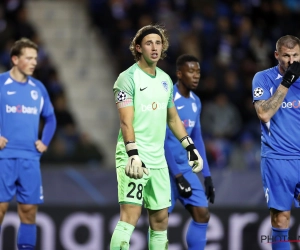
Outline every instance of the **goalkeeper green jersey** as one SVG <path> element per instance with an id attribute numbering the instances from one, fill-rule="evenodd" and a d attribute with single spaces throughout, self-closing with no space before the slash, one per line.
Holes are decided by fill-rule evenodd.
<path id="1" fill-rule="evenodd" d="M 163 71 L 156 66 L 156 76 L 149 75 L 140 68 L 136 62 L 135 64 L 120 74 L 114 85 L 113 91 L 114 89 L 115 100 L 119 108 L 134 105 L 134 115 L 133 126 L 135 134 L 135 140 L 137 145 L 140 158 L 145 164 L 147 168 L 165 168 L 167 166 L 164 154 L 164 143 L 166 130 L 167 108 L 170 108 L 174 106 L 173 99 L 173 84 L 169 76 Z M 124 166 L 127 164 L 128 158 L 125 147 L 121 130 L 119 132 L 116 150 L 116 167 Z"/>

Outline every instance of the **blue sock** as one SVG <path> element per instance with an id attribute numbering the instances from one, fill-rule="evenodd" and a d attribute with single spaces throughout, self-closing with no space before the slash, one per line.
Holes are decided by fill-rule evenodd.
<path id="1" fill-rule="evenodd" d="M 280 229 L 272 227 L 272 250 L 290 250 L 290 242 L 288 242 L 289 229 Z"/>
<path id="2" fill-rule="evenodd" d="M 37 232 L 36 225 L 34 224 L 27 224 L 21 223 L 18 231 L 17 240 L 18 250 L 26 249 L 27 250 L 34 250 L 36 243 L 36 230 Z"/>
<path id="3" fill-rule="evenodd" d="M 192 220 L 188 228 L 186 236 L 186 241 L 188 246 L 188 250 L 204 250 L 206 243 L 206 234 L 208 223 L 198 223 Z"/>

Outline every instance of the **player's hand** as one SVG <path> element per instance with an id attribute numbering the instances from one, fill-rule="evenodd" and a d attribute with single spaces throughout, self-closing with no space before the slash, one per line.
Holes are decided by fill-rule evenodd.
<path id="1" fill-rule="evenodd" d="M 189 198 L 192 194 L 192 190 L 190 184 L 185 178 L 182 174 L 180 176 L 176 177 L 175 176 L 176 186 L 177 184 L 178 191 L 180 195 L 181 196 L 185 198 Z"/>
<path id="2" fill-rule="evenodd" d="M 288 68 L 285 73 L 282 80 L 281 84 L 286 87 L 288 88 L 299 78 L 300 74 L 300 62 L 294 61 Z"/>
<path id="3" fill-rule="evenodd" d="M 183 147 L 187 150 L 188 156 L 189 165 L 191 166 L 194 173 L 196 173 L 200 172 L 203 168 L 203 160 L 195 146 L 192 140 L 189 136 L 184 136 L 180 141 Z"/>
<path id="4" fill-rule="evenodd" d="M 147 169 L 145 165 L 141 160 L 138 154 L 138 152 L 136 144 L 134 142 L 130 142 L 125 145 L 128 156 L 129 157 L 128 160 L 127 164 L 125 168 L 125 174 L 131 178 L 137 179 L 141 179 L 142 178 L 144 173 L 147 175 L 149 175 L 148 169 Z"/>
<path id="5" fill-rule="evenodd" d="M 5 147 L 8 141 L 5 137 L 1 136 L 0 139 L 0 149 L 6 148 Z"/>
<path id="6" fill-rule="evenodd" d="M 44 153 L 47 149 L 48 148 L 41 140 L 37 140 L 35 143 L 36 148 L 40 153 Z"/>
<path id="7" fill-rule="evenodd" d="M 211 176 L 207 176 L 204 181 L 205 187 L 205 193 L 207 197 L 207 198 L 212 204 L 214 203 L 215 195 L 215 188 L 214 188 Z"/>

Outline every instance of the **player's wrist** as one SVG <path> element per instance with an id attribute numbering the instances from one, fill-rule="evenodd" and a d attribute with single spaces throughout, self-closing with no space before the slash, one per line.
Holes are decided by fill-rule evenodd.
<path id="1" fill-rule="evenodd" d="M 281 85 L 282 85 L 287 88 L 288 88 L 293 84 L 291 82 L 285 79 L 283 79 L 281 83 Z"/>
<path id="2" fill-rule="evenodd" d="M 128 157 L 130 157 L 134 155 L 138 155 L 138 151 L 136 143 L 133 141 L 129 141 L 125 143 L 125 146 Z"/>
<path id="3" fill-rule="evenodd" d="M 181 143 L 184 148 L 189 151 L 195 149 L 195 146 L 193 140 L 187 135 L 182 138 L 180 140 Z"/>

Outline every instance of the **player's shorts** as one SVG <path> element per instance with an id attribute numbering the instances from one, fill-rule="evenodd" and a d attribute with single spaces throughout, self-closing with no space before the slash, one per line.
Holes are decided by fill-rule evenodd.
<path id="1" fill-rule="evenodd" d="M 19 203 L 26 204 L 40 204 L 44 202 L 42 183 L 40 167 L 40 163 L 39 160 L 23 159 L 0 159 L 0 202 L 7 202 L 11 201 L 16 194 L 16 199 Z"/>
<path id="2" fill-rule="evenodd" d="M 171 196 L 172 204 L 169 208 L 168 212 L 171 213 L 173 210 L 175 206 L 177 199 L 181 202 L 183 206 L 190 205 L 198 207 L 208 207 L 208 204 L 205 192 L 197 174 L 193 173 L 191 167 L 190 170 L 184 173 L 183 175 L 188 182 L 190 183 L 192 191 L 192 195 L 188 198 L 183 198 L 185 197 L 180 196 L 174 177 L 170 176 L 171 190 Z"/>
<path id="3" fill-rule="evenodd" d="M 169 176 L 168 168 L 153 169 L 149 169 L 149 175 L 144 174 L 142 179 L 137 179 L 129 178 L 125 173 L 124 167 L 118 167 L 116 171 L 117 171 L 118 188 L 118 198 L 120 204 L 132 204 L 141 205 L 144 203 L 145 208 L 153 210 L 158 210 L 169 207 L 171 204 L 171 194 Z"/>
<path id="4" fill-rule="evenodd" d="M 261 161 L 261 172 L 264 191 L 265 197 L 269 208 L 273 208 L 282 211 L 287 211 L 291 210 L 293 201 L 294 201 L 295 207 L 299 207 L 299 201 L 297 198 L 300 192 L 300 160 L 294 159 L 287 160 L 266 158 L 263 157 Z"/>

